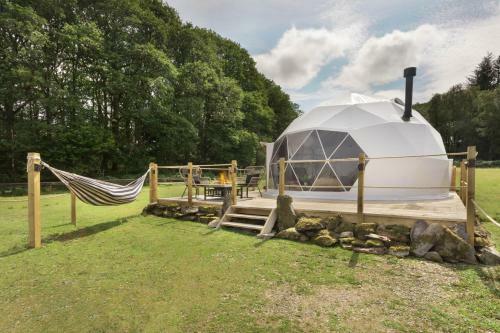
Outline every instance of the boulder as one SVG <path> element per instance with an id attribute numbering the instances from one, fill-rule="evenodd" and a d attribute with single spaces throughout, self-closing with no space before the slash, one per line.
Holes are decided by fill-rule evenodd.
<path id="1" fill-rule="evenodd" d="M 163 214 L 166 209 L 166 207 L 158 204 L 156 203 L 152 204 L 150 204 L 144 208 L 142 214 L 145 215 L 149 215 L 147 214 L 158 216 L 163 216 Z"/>
<path id="2" fill-rule="evenodd" d="M 208 216 L 209 215 L 205 216 L 199 216 L 199 221 L 202 223 L 208 224 L 209 223 L 215 219 L 216 218 L 212 216 Z"/>
<path id="3" fill-rule="evenodd" d="M 215 217 L 217 218 L 215 218 L 210 222 L 208 223 L 208 227 L 215 228 L 217 227 L 219 222 L 219 218 Z"/>
<path id="4" fill-rule="evenodd" d="M 337 239 L 333 237 L 333 235 L 327 230 L 322 230 L 311 240 L 316 244 L 324 247 L 328 247 L 333 246 L 337 243 Z"/>
<path id="5" fill-rule="evenodd" d="M 186 214 L 194 214 L 198 213 L 199 209 L 198 207 L 194 207 L 184 206 L 182 207 L 181 208 L 181 213 Z"/>
<path id="6" fill-rule="evenodd" d="M 296 230 L 297 229 L 293 227 L 281 231 L 277 233 L 276 237 L 279 238 L 297 241 L 306 242 L 309 238 L 305 235 L 300 233 Z"/>
<path id="7" fill-rule="evenodd" d="M 500 265 L 500 254 L 495 248 L 491 247 L 486 247 L 481 249 L 481 250 L 477 256 L 480 262 L 486 265 Z"/>
<path id="8" fill-rule="evenodd" d="M 376 247 L 368 248 L 354 247 L 351 249 L 355 252 L 372 254 L 376 254 L 381 255 L 386 253 L 386 248 L 384 247 Z"/>
<path id="9" fill-rule="evenodd" d="M 466 225 L 463 223 L 459 224 L 455 224 L 449 227 L 450 230 L 452 231 L 464 240 L 468 240 L 467 239 Z"/>
<path id="10" fill-rule="evenodd" d="M 352 246 L 355 247 L 367 247 L 367 243 L 366 245 L 365 241 L 357 239 L 354 239 L 351 243 Z"/>
<path id="11" fill-rule="evenodd" d="M 425 220 L 417 220 L 411 229 L 410 233 L 410 237 L 412 243 L 413 242 L 426 230 L 429 225 Z"/>
<path id="12" fill-rule="evenodd" d="M 355 227 L 355 232 L 354 230 L 356 237 L 357 237 L 361 239 L 365 239 L 367 234 L 375 234 L 377 225 L 374 223 L 360 223 L 362 224 L 357 224 Z"/>
<path id="13" fill-rule="evenodd" d="M 287 229 L 295 226 L 297 220 L 297 216 L 293 208 L 293 201 L 291 196 L 285 195 L 279 195 L 277 198 L 277 226 L 279 231 Z"/>
<path id="14" fill-rule="evenodd" d="M 405 257 L 409 255 L 410 251 L 410 247 L 406 245 L 394 245 L 388 248 L 388 254 L 399 257 Z"/>
<path id="15" fill-rule="evenodd" d="M 470 264 L 476 264 L 477 262 L 475 255 L 475 251 L 473 247 L 452 231 L 448 228 L 442 226 L 442 235 L 437 241 L 433 250 L 439 253 L 443 259 L 448 262 L 454 262 L 459 261 L 464 262 Z M 431 224 L 428 228 L 429 228 L 435 224 Z"/>
<path id="16" fill-rule="evenodd" d="M 295 224 L 295 229 L 300 232 L 313 231 L 318 231 L 325 228 L 321 218 L 311 217 L 300 217 L 296 225 Z"/>
<path id="17" fill-rule="evenodd" d="M 365 236 L 366 238 L 374 240 L 378 240 L 382 241 L 386 245 L 391 243 L 391 241 L 389 237 L 381 235 L 375 234 L 369 234 Z"/>
<path id="18" fill-rule="evenodd" d="M 377 229 L 377 234 L 383 236 L 388 237 L 391 241 L 403 243 L 408 244 L 410 243 L 410 228 L 406 226 L 393 224 L 395 225 L 379 225 Z"/>
<path id="19" fill-rule="evenodd" d="M 428 251 L 424 256 L 424 258 L 430 261 L 441 263 L 443 262 L 443 259 L 439 253 L 434 251 Z"/>
<path id="20" fill-rule="evenodd" d="M 419 221 L 414 225 L 420 225 L 416 227 L 412 228 L 411 238 L 412 240 L 411 249 L 412 253 L 419 257 L 423 256 L 434 247 L 438 240 L 442 238 L 444 233 L 444 228 L 441 224 L 434 223 L 426 227 L 424 231 L 420 232 L 422 229 L 422 224 L 419 224 Z M 424 221 L 425 225 L 428 224 Z"/>
<path id="21" fill-rule="evenodd" d="M 327 228 L 332 231 L 336 234 L 340 234 L 343 232 L 354 232 L 354 224 L 344 220 L 341 215 L 339 215 L 332 221 L 331 219 L 326 225 Z"/>
<path id="22" fill-rule="evenodd" d="M 341 244 L 341 245 L 346 244 L 350 244 L 354 241 L 357 240 L 353 237 L 347 237 L 343 238 L 339 238 L 339 240 Z"/>
<path id="23" fill-rule="evenodd" d="M 354 233 L 351 231 L 343 231 L 345 232 L 341 232 L 339 236 L 341 238 L 349 238 L 354 237 Z"/>
<path id="24" fill-rule="evenodd" d="M 474 246 L 477 247 L 487 247 L 492 245 L 488 238 L 485 238 L 476 236 L 474 239 Z"/>
<path id="25" fill-rule="evenodd" d="M 217 215 L 219 212 L 220 208 L 216 206 L 199 206 L 198 208 L 200 213 L 203 213 L 208 215 L 217 216 Z"/>
<path id="26" fill-rule="evenodd" d="M 384 247 L 385 245 L 383 241 L 376 239 L 369 239 L 365 242 L 367 247 Z"/>

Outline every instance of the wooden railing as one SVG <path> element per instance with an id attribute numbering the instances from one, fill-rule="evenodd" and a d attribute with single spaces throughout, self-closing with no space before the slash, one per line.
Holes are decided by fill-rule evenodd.
<path id="1" fill-rule="evenodd" d="M 461 199 L 466 207 L 467 217 L 466 226 L 468 243 L 474 246 L 475 207 L 473 203 L 475 196 L 475 163 L 477 154 L 475 146 L 469 146 L 466 152 L 443 154 L 419 155 L 397 156 L 371 157 L 366 157 L 364 153 L 360 153 L 357 158 L 348 158 L 321 160 L 287 160 L 280 158 L 278 162 L 279 174 L 279 178 L 278 191 L 279 195 L 284 195 L 286 186 L 285 181 L 285 174 L 286 164 L 290 163 L 314 163 L 335 162 L 358 161 L 357 205 L 357 215 L 358 223 L 364 222 L 364 193 L 366 188 L 391 189 L 432 189 L 445 188 L 451 191 L 458 191 Z M 446 156 L 467 156 L 467 160 L 461 160 L 460 186 L 456 186 L 456 167 L 452 166 L 452 177 L 450 186 L 430 186 L 414 187 L 406 186 L 366 186 L 364 183 L 364 177 L 366 162 L 370 160 L 385 159 L 416 158 Z M 352 188 L 352 186 L 324 186 L 330 188 Z"/>

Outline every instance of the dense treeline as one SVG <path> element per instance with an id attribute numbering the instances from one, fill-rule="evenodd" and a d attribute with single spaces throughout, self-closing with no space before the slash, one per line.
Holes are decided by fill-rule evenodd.
<path id="1" fill-rule="evenodd" d="M 27 151 L 38 151 L 53 165 L 93 176 L 115 174 L 136 173 L 144 170 L 149 161 L 155 160 L 163 164 L 179 163 L 191 160 L 198 162 L 226 162 L 234 158 L 244 165 L 254 164 L 263 154 L 258 142 L 273 140 L 298 115 L 299 109 L 280 88 L 257 71 L 254 61 L 245 49 L 211 31 L 183 24 L 175 10 L 159 0 L 26 0 L 10 1 L 0 0 L 0 106 L 1 110 L 0 161 L 0 181 L 13 180 L 23 176 Z"/>
<path id="2" fill-rule="evenodd" d="M 479 152 L 478 158 L 485 160 L 500 160 L 500 55 L 495 59 L 490 52 L 477 66 L 473 73 L 468 79 L 466 84 L 459 84 L 452 87 L 445 94 L 435 94 L 428 103 L 414 105 L 415 109 L 419 110 L 440 133 L 444 141 L 447 151 L 453 152 L 458 151 L 466 151 L 467 146 L 476 145 Z"/>

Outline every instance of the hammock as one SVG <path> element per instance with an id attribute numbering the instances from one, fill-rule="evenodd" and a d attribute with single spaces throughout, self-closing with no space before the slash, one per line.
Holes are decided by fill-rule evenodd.
<path id="1" fill-rule="evenodd" d="M 82 201 L 89 204 L 97 206 L 118 205 L 129 203 L 135 200 L 141 191 L 145 180 L 150 170 L 149 170 L 139 178 L 126 185 L 115 184 L 86 177 L 54 168 L 44 162 L 40 163 L 48 169 L 74 194 Z"/>

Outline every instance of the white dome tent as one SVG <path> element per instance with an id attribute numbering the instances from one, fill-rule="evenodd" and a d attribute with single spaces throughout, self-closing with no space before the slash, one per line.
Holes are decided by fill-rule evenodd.
<path id="1" fill-rule="evenodd" d="M 416 110 L 408 122 L 403 120 L 404 107 L 396 102 L 387 100 L 379 100 L 354 94 L 351 104 L 318 107 L 295 119 L 274 143 L 267 145 L 267 195 L 274 196 L 278 194 L 278 162 L 281 157 L 294 162 L 286 164 L 285 175 L 286 193 L 296 198 L 312 199 L 357 200 L 357 161 L 301 162 L 296 162 L 302 160 L 323 160 L 350 158 L 357 158 L 361 152 L 365 153 L 368 159 L 365 170 L 365 183 L 364 200 L 415 200 L 448 198 L 452 163 L 447 157 L 441 136 Z M 378 159 L 380 157 L 420 156 L 421 155 L 442 155 L 438 156 Z"/>

